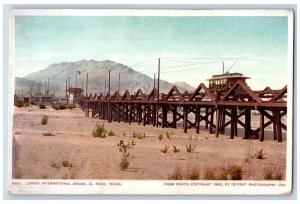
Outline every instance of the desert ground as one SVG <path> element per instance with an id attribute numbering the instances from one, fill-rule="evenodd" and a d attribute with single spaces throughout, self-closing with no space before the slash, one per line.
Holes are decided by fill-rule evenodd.
<path id="1" fill-rule="evenodd" d="M 189 129 L 187 133 L 183 133 L 183 129 L 179 128 L 175 129 L 139 125 L 135 123 L 130 124 L 114 122 L 110 123 L 96 118 L 86 117 L 84 112 L 80 108 L 61 110 L 55 110 L 49 106 L 45 109 L 40 109 L 36 106 L 19 108 L 15 107 L 13 119 L 12 141 L 12 177 L 19 179 L 138 179 L 165 180 L 170 179 L 177 168 L 182 179 L 190 179 L 193 171 L 196 179 L 207 179 L 207 172 L 217 175 L 221 173 L 223 169 L 235 165 L 242 167 L 242 180 L 264 180 L 266 170 L 270 171 L 275 175 L 280 175 L 279 179 L 285 179 L 286 157 L 286 137 L 284 132 L 284 140 L 281 144 L 272 139 L 271 125 L 266 131 L 266 139 L 263 143 L 257 140 L 243 139 L 242 129 L 239 130 L 239 136 L 229 140 L 229 135 L 221 135 L 216 139 L 214 134 L 209 134 L 202 126 L 200 134 L 196 134 L 194 129 Z M 125 144 L 130 143 L 134 140 L 135 145 L 127 149 L 129 165 L 127 169 L 121 170 L 119 165 L 123 157 L 123 153 L 119 149 L 118 143 L 123 140 Z M 107 130 L 113 130 L 117 135 L 104 138 L 93 137 L 92 132 L 97 124 L 104 125 Z M 133 138 L 133 133 L 145 133 L 145 139 Z M 49 116 L 47 125 L 40 125 L 43 115 Z M 255 155 L 263 148 L 263 159 L 257 159 Z M 258 117 L 252 116 L 252 125 L 256 126 L 259 122 Z M 194 151 L 187 153 L 186 146 L 190 145 L 195 147 Z M 160 152 L 166 145 L 170 147 L 166 153 Z M 178 153 L 173 153 L 173 145 L 180 149 Z M 164 136 L 162 140 L 158 138 L 160 134 Z M 228 128 L 224 134 L 230 133 Z M 51 136 L 43 136 L 50 132 Z M 166 137 L 167 131 L 171 137 Z"/>

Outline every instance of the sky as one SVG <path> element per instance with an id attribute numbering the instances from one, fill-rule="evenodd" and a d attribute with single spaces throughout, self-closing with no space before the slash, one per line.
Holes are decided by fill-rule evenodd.
<path id="1" fill-rule="evenodd" d="M 253 89 L 262 89 L 268 86 L 279 89 L 287 84 L 288 17 L 274 16 L 270 17 L 214 16 L 170 17 L 138 16 L 15 16 L 15 76 L 23 77 L 33 72 L 44 69 L 51 64 L 56 63 L 78 61 L 84 59 L 88 60 L 93 59 L 98 61 L 109 60 L 124 64 L 151 77 L 157 72 L 158 58 L 161 58 L 161 78 L 171 82 L 184 81 L 196 87 L 201 83 L 207 83 L 206 79 L 210 78 L 214 74 L 222 74 L 223 62 L 225 71 L 238 72 L 250 77 L 248 84 Z"/>

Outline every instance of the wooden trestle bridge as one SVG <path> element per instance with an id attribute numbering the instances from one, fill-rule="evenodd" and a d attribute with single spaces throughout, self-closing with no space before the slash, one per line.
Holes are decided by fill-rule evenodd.
<path id="1" fill-rule="evenodd" d="M 200 130 L 200 122 L 204 121 L 202 127 L 219 138 L 219 134 L 224 134 L 226 127 L 230 126 L 230 138 L 232 139 L 238 135 L 238 124 L 245 129 L 243 138 L 257 138 L 261 142 L 264 140 L 265 128 L 271 125 L 273 126 L 273 139 L 282 142 L 282 130 L 286 131 L 287 127 L 283 122 L 282 117 L 287 114 L 287 101 L 286 103 L 287 85 L 279 90 L 273 90 L 270 88 L 258 91 L 254 91 L 249 88 L 244 81 L 238 80 L 227 91 L 220 94 L 212 91 L 202 83 L 197 87 L 193 93 L 180 93 L 177 87 L 173 86 L 167 94 L 159 93 L 155 87 L 148 95 L 144 93 L 139 89 L 136 93 L 131 94 L 127 91 L 121 96 L 118 91 L 111 95 L 109 90 L 105 96 L 102 92 L 99 96 L 95 93 L 88 96 L 82 96 L 80 102 L 81 108 L 86 112 L 86 116 L 90 116 L 104 120 L 128 123 L 130 124 L 134 122 L 144 125 L 151 125 L 163 128 L 177 128 L 183 122 L 183 128 L 185 134 L 188 129 L 194 128 L 197 134 Z M 260 125 L 254 129 L 251 126 L 251 111 L 254 111 L 260 115 Z"/>

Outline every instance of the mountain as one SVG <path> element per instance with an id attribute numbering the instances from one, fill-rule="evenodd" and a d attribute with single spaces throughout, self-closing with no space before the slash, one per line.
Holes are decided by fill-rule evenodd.
<path id="1" fill-rule="evenodd" d="M 179 81 L 181 82 L 175 82 L 171 84 L 174 85 L 177 87 L 181 87 L 182 90 L 179 90 L 181 91 L 183 90 L 184 91 L 193 92 L 196 88 L 183 81 Z"/>
<path id="2" fill-rule="evenodd" d="M 76 84 L 76 71 L 77 73 L 77 87 L 83 88 L 85 90 L 86 77 L 88 72 L 88 94 L 92 92 L 98 92 L 96 93 L 104 92 L 105 88 L 105 77 L 107 82 L 106 91 L 108 91 L 108 72 L 111 71 L 111 94 L 118 90 L 119 73 L 120 75 L 120 93 L 123 94 L 127 89 L 131 94 L 140 89 L 145 93 L 149 93 L 153 88 L 153 79 L 143 74 L 138 72 L 127 66 L 122 64 L 107 60 L 103 61 L 87 60 L 81 60 L 74 62 L 62 62 L 49 65 L 47 68 L 37 72 L 32 73 L 26 76 L 25 79 L 43 83 L 49 79 L 49 85 L 50 93 L 55 92 L 55 96 L 64 96 L 66 86 L 66 82 L 70 76 L 70 85 L 75 88 Z M 173 85 L 166 81 L 162 80 L 160 82 L 160 92 L 167 93 Z M 186 88 L 178 87 L 181 92 Z"/>

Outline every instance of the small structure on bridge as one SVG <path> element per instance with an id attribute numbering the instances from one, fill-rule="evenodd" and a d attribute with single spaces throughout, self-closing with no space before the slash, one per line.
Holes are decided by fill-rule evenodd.
<path id="1" fill-rule="evenodd" d="M 67 98 L 68 96 L 68 104 L 73 104 L 79 101 L 81 97 L 81 94 L 84 92 L 83 89 L 74 87 L 70 87 L 67 89 L 66 90 L 68 93 Z"/>
<path id="2" fill-rule="evenodd" d="M 251 79 L 248 77 L 242 75 L 244 74 L 238 73 L 232 73 L 226 72 L 226 73 L 218 75 L 213 75 L 212 78 L 208 79 L 209 83 L 209 89 L 213 92 L 226 92 L 239 80 L 241 80 L 245 85 L 246 83 L 246 79 Z"/>

